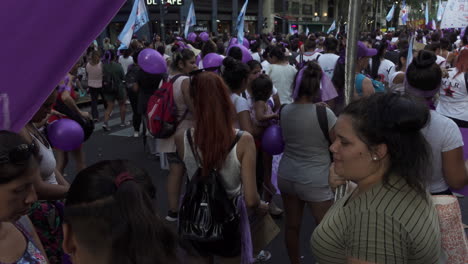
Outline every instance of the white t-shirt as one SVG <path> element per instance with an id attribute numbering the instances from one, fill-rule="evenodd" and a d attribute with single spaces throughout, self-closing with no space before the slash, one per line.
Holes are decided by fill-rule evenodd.
<path id="1" fill-rule="evenodd" d="M 270 67 L 271 64 L 266 60 L 265 59 L 262 63 L 261 61 L 262 69 L 266 74 L 268 74 Z"/>
<path id="2" fill-rule="evenodd" d="M 335 54 L 331 53 L 327 53 L 325 54 L 321 54 L 317 61 L 318 61 L 318 63 L 321 67 L 325 74 L 331 79 L 333 78 L 334 70 L 337 62 L 339 58 L 339 56 Z"/>
<path id="3" fill-rule="evenodd" d="M 292 85 L 297 72 L 296 68 L 294 66 L 287 64 L 288 65 L 271 64 L 268 72 L 267 73 L 271 78 L 274 85 L 278 90 L 278 94 L 280 99 L 281 104 L 288 104 L 293 102 L 292 96 Z"/>
<path id="4" fill-rule="evenodd" d="M 244 111 L 250 111 L 250 108 L 248 103 L 246 99 L 239 95 L 235 93 L 232 93 L 231 96 L 231 100 L 234 105 L 237 114 L 238 114 Z M 235 128 L 239 129 L 240 127 L 239 122 L 237 119 L 234 125 L 235 127 Z"/>
<path id="5" fill-rule="evenodd" d="M 395 72 L 390 75 L 389 76 L 389 87 L 392 92 L 395 92 L 404 93 L 405 89 L 404 82 L 396 84 L 394 82 L 395 77 L 400 74 L 403 73 L 404 75 L 404 72 L 400 71 L 396 72 Z"/>
<path id="6" fill-rule="evenodd" d="M 448 189 L 449 187 L 446 182 L 444 177 L 442 163 L 442 153 L 453 150 L 464 145 L 461 133 L 457 125 L 450 119 L 432 110 L 430 112 L 430 120 L 427 126 L 420 130 L 431 147 L 432 152 L 431 163 L 432 168 L 429 179 L 428 190 L 432 193 L 442 192 Z"/>
<path id="7" fill-rule="evenodd" d="M 253 53 L 251 54 L 253 59 L 259 62 L 261 62 L 261 60 L 260 56 L 258 52 Z"/>
<path id="8" fill-rule="evenodd" d="M 446 67 L 446 59 L 444 57 L 437 55 L 437 59 L 436 62 L 441 68 L 445 69 Z"/>
<path id="9" fill-rule="evenodd" d="M 464 73 L 461 73 L 457 75 L 458 71 L 455 67 L 449 72 L 449 77 L 442 80 L 442 84 L 440 89 L 440 93 L 439 102 L 437 106 L 437 111 L 443 115 L 447 116 L 461 120 L 468 121 L 468 95 Z"/>
<path id="10" fill-rule="evenodd" d="M 313 52 L 304 52 L 303 57 L 303 62 L 306 62 L 314 60 L 317 57 L 315 56 L 319 53 Z M 296 58 L 297 63 L 300 63 L 301 61 L 301 54 L 299 54 Z"/>
<path id="11" fill-rule="evenodd" d="M 382 60 L 378 70 L 378 74 L 384 82 L 389 83 L 389 76 L 393 74 L 395 71 L 395 64 L 389 60 L 385 59 L 383 60 Z M 369 64 L 372 69 L 372 60 L 371 58 Z"/>
<path id="12" fill-rule="evenodd" d="M 125 57 L 121 55 L 118 60 L 119 64 L 121 64 L 125 75 L 127 74 L 128 66 L 134 63 L 133 58 L 134 57 L 130 56 L 126 58 L 123 58 Z"/>

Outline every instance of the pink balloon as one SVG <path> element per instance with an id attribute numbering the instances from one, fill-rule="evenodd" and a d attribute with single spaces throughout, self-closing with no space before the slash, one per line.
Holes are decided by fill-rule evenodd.
<path id="1" fill-rule="evenodd" d="M 234 44 L 230 46 L 227 51 L 226 54 L 228 54 L 231 47 L 239 47 L 242 51 L 243 56 L 242 57 L 242 62 L 246 63 L 252 60 L 253 60 L 253 58 L 249 50 L 243 45 L 238 44 Z"/>
<path id="2" fill-rule="evenodd" d="M 166 73 L 167 71 L 167 67 L 166 62 L 159 52 L 153 49 L 147 48 L 143 50 L 142 50 L 138 56 L 138 63 L 139 65 L 145 72 L 153 74 L 159 74 Z"/>
<path id="3" fill-rule="evenodd" d="M 279 125 L 273 124 L 266 129 L 262 137 L 262 149 L 266 152 L 272 155 L 278 155 L 284 152 L 284 150 L 285 144 L 283 139 L 281 127 Z"/>
<path id="4" fill-rule="evenodd" d="M 202 41 L 204 42 L 208 41 L 210 37 L 208 33 L 206 32 L 201 32 L 199 36 Z"/>
<path id="5" fill-rule="evenodd" d="M 47 132 L 48 138 L 50 142 L 53 147 L 65 151 L 71 151 L 79 148 L 84 140 L 84 132 L 82 127 L 76 121 L 69 119 L 64 118 L 56 121 L 50 124 L 47 128 Z"/>
<path id="6" fill-rule="evenodd" d="M 220 55 L 216 53 L 210 53 L 206 55 L 205 56 L 203 59 L 203 64 L 204 68 L 207 68 L 218 67 L 222 65 L 223 57 Z"/>

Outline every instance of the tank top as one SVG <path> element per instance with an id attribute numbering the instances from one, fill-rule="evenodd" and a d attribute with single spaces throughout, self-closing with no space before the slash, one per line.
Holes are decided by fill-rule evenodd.
<path id="1" fill-rule="evenodd" d="M 33 239 L 27 227 L 28 224 L 25 223 L 25 217 L 23 217 L 14 224 L 17 229 L 21 232 L 26 239 L 27 243 L 26 249 L 21 258 L 17 261 L 13 263 L 6 263 L 0 262 L 0 264 L 47 264 L 46 258 L 42 254 L 38 247 L 33 243 Z"/>
<path id="2" fill-rule="evenodd" d="M 237 157 L 237 143 L 232 149 L 227 156 L 225 161 L 220 171 L 221 179 L 219 179 L 222 184 L 225 188 L 227 194 L 229 198 L 233 198 L 241 194 L 241 165 Z M 190 144 L 185 136 L 184 138 L 184 154 L 183 161 L 185 164 L 189 181 L 193 176 L 199 167 L 191 150 Z M 193 139 L 193 134 L 194 128 L 190 129 L 190 134 Z M 202 156 L 197 147 L 195 151 L 198 151 L 200 157 L 202 160 Z M 238 131 L 236 129 L 236 134 Z"/>
<path id="3" fill-rule="evenodd" d="M 39 165 L 40 169 L 41 177 L 44 181 L 50 184 L 58 184 L 55 174 L 56 162 L 52 148 L 50 146 L 45 146 L 40 139 L 39 139 L 32 133 L 29 134 L 35 139 L 38 144 L 39 148 L 39 154 L 42 158 Z"/>

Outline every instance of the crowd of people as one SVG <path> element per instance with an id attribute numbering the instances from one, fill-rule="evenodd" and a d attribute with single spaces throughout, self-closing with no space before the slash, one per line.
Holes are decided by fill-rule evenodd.
<path id="1" fill-rule="evenodd" d="M 19 134 L 0 130 L 0 224 L 0 263 L 241 263 L 263 262 L 275 257 L 273 253 L 261 249 L 253 252 L 249 221 L 255 216 L 284 217 L 285 246 L 291 264 L 301 263 L 300 238 L 304 207 L 308 208 L 317 226 L 311 236 L 310 249 L 318 263 L 442 263 L 441 231 L 437 212 L 430 195 L 451 195 L 468 185 L 468 172 L 463 153 L 464 144 L 460 128 L 468 128 L 468 32 L 455 30 L 419 30 L 412 32 L 403 29 L 396 32 L 362 32 L 357 47 L 355 78 L 350 104 L 345 105 L 346 34 L 305 33 L 292 35 L 268 34 L 247 37 L 241 47 L 233 46 L 229 37 L 212 36 L 204 41 L 198 36 L 193 42 L 174 35 L 167 36 L 164 44 L 158 35 L 150 42 L 133 38 L 129 47 L 119 50 L 107 38 L 101 46 L 93 43 Z M 156 190 L 147 172 L 124 160 L 99 161 L 89 167 L 85 163 L 83 145 L 71 151 L 55 150 L 49 142 L 45 127 L 56 119 L 69 118 L 78 121 L 89 138 L 96 122 L 103 121 L 102 130 L 111 131 L 109 122 L 116 101 L 119 109 L 122 128 L 130 124 L 126 119 L 127 103 L 131 104 L 133 136 L 146 139 L 152 153 L 167 161 L 169 172 L 166 189 L 169 209 L 165 219 L 154 205 Z M 185 225 L 192 213 L 205 216 L 204 209 L 187 207 L 196 196 L 180 198 L 183 191 L 192 192 L 215 174 L 216 194 L 235 205 L 228 229 L 204 230 L 195 224 L 206 225 L 201 218 L 192 223 L 191 237 L 180 227 L 177 232 L 170 227 L 169 221 Z M 156 138 L 147 131 L 149 99 L 166 82 L 172 82 L 177 127 L 170 137 Z M 143 49 L 156 49 L 161 55 L 169 70 L 159 74 L 148 73 L 137 62 Z M 265 138 L 272 125 L 280 125 L 284 147 L 281 155 L 275 155 L 265 148 Z M 63 176 L 69 155 L 76 161 L 78 173 L 71 184 Z M 91 114 L 81 110 L 75 100 L 80 93 L 87 92 L 91 98 Z M 204 68 L 204 58 L 213 53 L 224 58 L 218 66 Z M 339 200 L 334 199 L 337 186 L 348 185 L 347 193 Z M 209 243 L 201 240 L 201 232 L 218 237 Z M 105 108 L 104 117 L 99 117 L 98 106 L 101 99 Z M 207 202 L 210 212 L 216 214 L 219 208 Z M 282 202 L 280 207 L 273 199 L 279 192 Z M 235 238 L 229 241 L 223 240 L 219 234 L 229 235 Z"/>

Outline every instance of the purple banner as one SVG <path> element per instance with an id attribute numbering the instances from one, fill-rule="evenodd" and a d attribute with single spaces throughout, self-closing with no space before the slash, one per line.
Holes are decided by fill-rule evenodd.
<path id="1" fill-rule="evenodd" d="M 54 88 L 72 67 L 90 44 L 102 31 L 112 19 L 125 2 L 125 0 L 61 0 L 31 1 L 3 0 L 0 12 L 0 50 L 2 50 L 0 72 L 0 129 L 7 129 L 17 132 L 26 124 L 39 108 Z"/>

